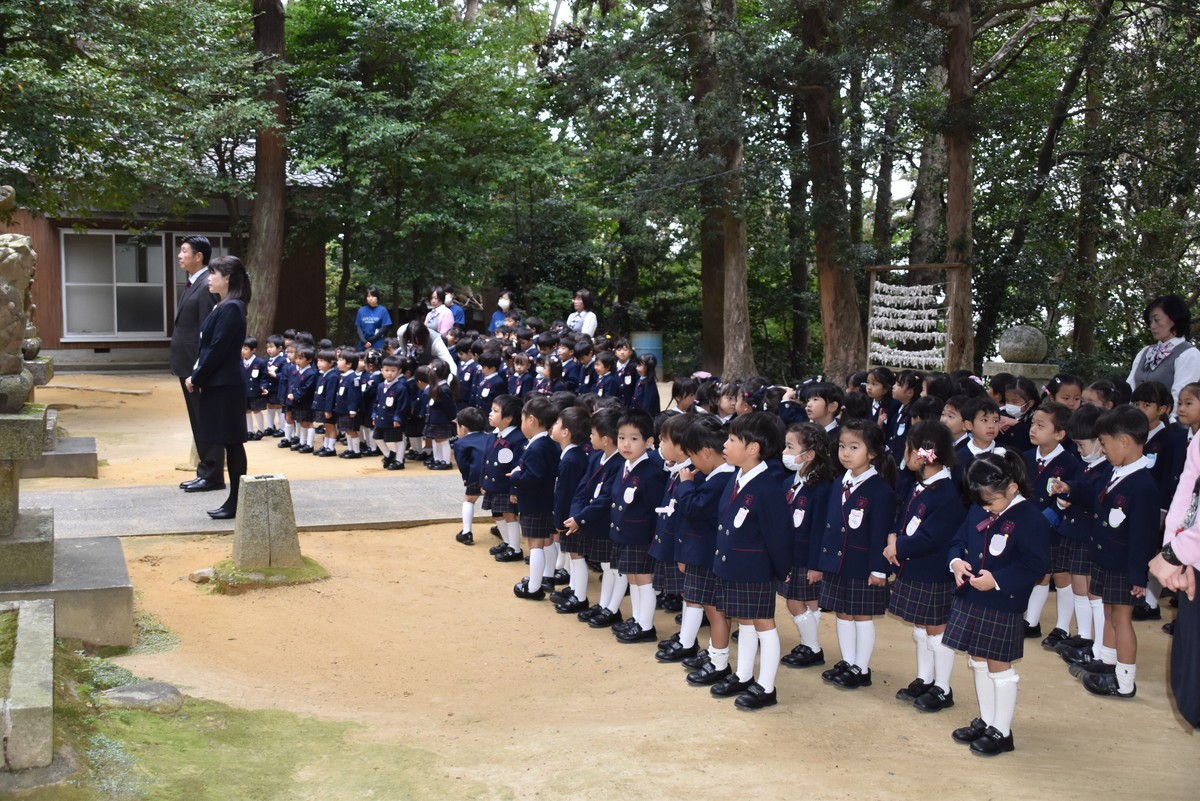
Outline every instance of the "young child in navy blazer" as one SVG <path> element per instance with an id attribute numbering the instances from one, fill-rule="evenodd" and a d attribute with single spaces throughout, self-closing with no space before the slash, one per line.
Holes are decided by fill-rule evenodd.
<path id="1" fill-rule="evenodd" d="M 1024 634 L 1023 612 L 1031 589 L 1049 569 L 1050 527 L 1040 509 L 1027 501 L 1024 459 L 1012 450 L 1001 454 L 983 454 L 976 458 L 967 472 L 967 489 L 973 505 L 952 541 L 947 558 L 957 586 L 943 643 L 948 647 L 967 652 L 979 704 L 979 716 L 952 733 L 952 738 L 980 755 L 991 756 L 1015 749 L 1011 727 L 1016 705 L 1019 677 L 1011 663 L 1023 656 Z"/>
<path id="2" fill-rule="evenodd" d="M 716 551 L 717 529 L 720 506 L 736 468 L 725 462 L 723 454 L 727 433 L 716 416 L 678 414 L 668 419 L 685 421 L 680 434 L 680 448 L 693 465 L 680 471 L 674 515 L 676 519 L 674 558 L 683 575 L 683 596 L 685 603 L 682 613 L 678 647 L 662 647 L 656 657 L 662 661 L 678 661 L 690 671 L 685 679 L 692 686 L 711 686 L 729 677 L 730 624 L 722 608 L 723 600 L 720 581 L 713 570 L 713 556 Z M 709 649 L 698 651 L 697 636 L 705 618 L 709 620 Z M 697 647 L 696 654 L 690 655 L 690 646 Z"/>
<path id="3" fill-rule="evenodd" d="M 567 533 L 565 521 L 572 516 L 571 507 L 576 492 L 587 475 L 589 458 L 583 447 L 589 443 L 591 429 L 589 417 L 585 409 L 573 406 L 562 410 L 551 432 L 551 437 L 561 449 L 561 453 L 554 493 L 554 529 L 558 533 L 560 549 L 569 556 L 568 564 L 569 584 L 554 597 L 556 612 L 560 614 L 580 613 L 589 608 L 589 570 L 580 539 Z"/>
<path id="4" fill-rule="evenodd" d="M 888 601 L 887 575 L 889 568 L 883 552 L 895 519 L 894 463 L 884 449 L 884 436 L 880 427 L 871 421 L 851 419 L 842 425 L 839 434 L 839 460 L 846 471 L 827 506 L 816 569 L 821 573 L 820 607 L 837 613 L 837 636 L 842 659 L 821 674 L 824 680 L 844 689 L 853 689 L 871 685 L 870 659 L 875 646 L 875 626 L 873 618 L 886 612 Z"/>
<path id="5" fill-rule="evenodd" d="M 845 396 L 843 390 L 835 384 L 828 382 L 814 382 L 804 386 L 801 396 L 803 400 L 805 413 L 808 420 L 820 426 L 827 438 L 831 455 L 838 442 L 838 417 L 841 413 L 845 402 Z"/>
<path id="6" fill-rule="evenodd" d="M 601 565 L 601 585 L 598 603 L 577 614 L 578 619 L 594 628 L 611 627 L 620 620 L 619 608 L 628 587 L 628 579 L 616 569 L 617 551 L 615 544 L 608 536 L 614 483 L 624 461 L 617 456 L 617 425 L 621 415 L 620 410 L 610 407 L 595 410 L 590 419 L 590 442 L 593 449 L 584 478 L 579 483 L 571 505 L 571 516 L 564 521 L 564 539 L 571 554 L 583 552 L 584 557 Z"/>
<path id="7" fill-rule="evenodd" d="M 1029 378 L 1018 376 L 1002 388 L 1003 403 L 1001 407 L 1000 428 L 997 438 L 998 445 L 1006 449 L 1011 448 L 1023 451 L 1028 440 L 1029 429 L 1032 421 L 1032 413 L 1039 400 L 1039 394 L 1036 386 Z"/>
<path id="8" fill-rule="evenodd" d="M 535 378 L 532 368 L 532 362 L 527 354 L 523 352 L 518 352 L 513 355 L 513 370 L 508 379 L 508 394 L 515 395 L 523 399 L 534 392 L 535 384 Z"/>
<path id="9" fill-rule="evenodd" d="M 312 453 L 315 436 L 313 403 L 316 392 L 319 374 L 312 362 L 315 357 L 315 349 L 306 345 L 297 348 L 296 357 L 296 373 L 291 386 L 290 398 L 293 404 L 293 417 L 300 428 L 299 435 L 291 445 L 292 450 L 301 453 Z"/>
<path id="10" fill-rule="evenodd" d="M 478 340 L 473 340 L 468 347 L 458 349 L 462 360 L 458 374 L 458 407 L 477 406 L 478 383 L 480 375 L 480 367 L 477 359 L 483 350 L 482 342 Z"/>
<path id="11" fill-rule="evenodd" d="M 898 569 L 889 602 L 889 611 L 913 625 L 913 637 L 916 647 L 917 678 L 896 694 L 898 700 L 910 702 L 921 711 L 936 712 L 954 705 L 951 682 L 955 653 L 942 642 L 950 612 L 954 582 L 946 567 L 945 555 L 966 513 L 958 488 L 951 477 L 954 455 L 952 435 L 938 420 L 915 424 L 906 437 L 905 463 L 918 479 L 903 502 L 897 529 L 889 534 L 883 556 Z"/>
<path id="12" fill-rule="evenodd" d="M 478 409 L 468 406 L 460 410 L 456 416 L 458 435 L 452 446 L 455 461 L 464 482 L 464 496 L 462 504 L 462 527 L 455 538 L 457 542 L 466 545 L 473 545 L 473 519 L 476 502 L 481 494 L 480 482 L 488 438 L 484 431 L 484 420 Z"/>
<path id="13" fill-rule="evenodd" d="M 336 414 L 334 410 L 340 374 L 336 369 L 337 358 L 334 351 L 326 349 L 317 352 L 317 366 L 319 373 L 316 383 L 312 406 L 315 422 L 322 426 L 323 439 L 321 448 L 311 451 L 315 456 L 330 457 L 336 455 L 334 444 L 336 440 Z M 299 452 L 307 452 L 303 449 Z"/>
<path id="14" fill-rule="evenodd" d="M 589 337 L 580 337 L 576 342 L 573 349 L 574 358 L 577 362 L 579 379 L 577 393 L 581 395 L 595 392 L 597 379 L 595 367 L 594 347 Z"/>
<path id="15" fill-rule="evenodd" d="M 635 368 L 637 375 L 632 401 L 631 408 L 640 408 L 656 418 L 661 411 L 661 402 L 658 390 L 657 379 L 657 358 L 652 354 L 644 354 L 638 360 Z"/>
<path id="16" fill-rule="evenodd" d="M 521 412 L 521 430 L 527 439 L 527 443 L 517 464 L 510 476 L 512 491 L 510 500 L 516 503 L 522 533 L 528 542 L 530 574 L 514 587 L 516 597 L 531 600 L 545 599 L 544 578 L 549 570 L 549 584 L 553 584 L 554 562 L 547 559 L 546 548 L 550 545 L 554 531 L 554 493 L 561 451 L 549 434 L 558 417 L 557 408 L 546 398 L 536 396 L 525 402 Z"/>
<path id="17" fill-rule="evenodd" d="M 337 431 L 346 436 L 347 448 L 340 456 L 349 459 L 361 459 L 359 435 L 360 424 L 358 416 L 362 401 L 362 391 L 357 370 L 359 365 L 359 354 L 353 351 L 343 351 L 338 358 L 337 366 L 340 375 L 334 409 L 337 420 Z"/>
<path id="18" fill-rule="evenodd" d="M 263 415 L 270 392 L 266 365 L 266 361 L 256 355 L 257 339 L 253 337 L 246 337 L 241 351 L 243 376 L 246 383 L 246 420 L 247 440 L 260 441 L 264 435 Z"/>
<path id="19" fill-rule="evenodd" d="M 362 443 L 362 456 L 383 455 L 375 442 L 372 416 L 377 388 L 382 380 L 381 370 L 383 357 L 380 351 L 371 350 L 361 354 L 359 362 L 360 401 L 358 415 L 360 439 Z"/>
<path id="20" fill-rule="evenodd" d="M 624 404 L 622 389 L 617 371 L 617 361 L 615 355 L 606 351 L 597 355 L 594 362 L 594 371 L 596 377 L 594 391 L 602 397 L 609 397 L 616 398 Z"/>
<path id="21" fill-rule="evenodd" d="M 609 536 L 618 548 L 617 570 L 628 578 L 632 610 L 631 621 L 614 631 L 618 641 L 625 643 L 657 641 L 657 633 L 654 625 L 655 591 L 652 583 L 654 564 L 649 552 L 657 520 L 655 511 L 662 499 L 666 484 L 666 474 L 660 461 L 652 458 L 648 452 L 653 445 L 654 435 L 653 420 L 642 410 L 629 410 L 618 419 L 617 451 L 626 462 L 613 479 Z"/>
<path id="22" fill-rule="evenodd" d="M 897 402 L 898 406 L 887 430 L 887 449 L 899 467 L 905 462 L 905 442 L 908 431 L 912 424 L 910 406 L 921 394 L 924 378 L 922 374 L 913 370 L 903 370 L 896 377 L 896 381 L 892 388 L 892 398 Z"/>
<path id="23" fill-rule="evenodd" d="M 578 394 L 583 377 L 583 369 L 575 356 L 575 337 L 570 334 L 564 334 L 560 340 L 558 348 L 558 355 L 562 368 L 562 379 L 568 391 Z"/>
<path id="24" fill-rule="evenodd" d="M 520 458 L 526 443 L 526 438 L 516 425 L 520 420 L 522 404 L 521 399 L 510 395 L 502 395 L 492 400 L 488 423 L 494 429 L 488 443 L 481 479 L 481 487 L 484 492 L 484 508 L 491 511 L 504 541 L 488 550 L 498 562 L 523 561 L 520 539 L 520 525 L 517 520 L 516 505 L 511 502 L 510 474 Z"/>
<path id="25" fill-rule="evenodd" d="M 656 509 L 657 519 L 649 555 L 654 561 L 653 586 L 662 595 L 682 596 L 684 574 L 680 571 L 675 554 L 676 531 L 681 519 L 676 513 L 677 496 L 681 489 L 680 471 L 692 466 L 691 460 L 682 448 L 682 440 L 685 430 L 694 418 L 678 415 L 660 422 L 657 439 L 668 477 L 662 500 Z M 683 629 L 662 642 L 654 657 L 661 662 L 679 661 L 697 653 L 694 635 L 686 648 L 680 644 Z"/>
<path id="26" fill-rule="evenodd" d="M 375 438 L 383 454 L 382 465 L 386 470 L 403 470 L 405 466 L 404 424 L 408 409 L 411 404 L 407 383 L 400 375 L 400 358 L 388 356 L 382 360 L 381 381 L 376 389 L 372 413 Z"/>
<path id="27" fill-rule="evenodd" d="M 476 398 L 476 405 L 483 412 L 489 412 L 495 399 L 505 393 L 505 382 L 503 377 L 498 373 L 502 358 L 498 351 L 486 350 L 479 356 L 480 373 L 478 381 L 478 392 Z"/>
<path id="28" fill-rule="evenodd" d="M 823 665 L 825 661 L 823 650 L 819 643 L 820 599 L 820 584 L 815 569 L 821 538 L 813 534 L 822 531 L 829 501 L 839 473 L 835 464 L 825 427 L 818 421 L 794 424 L 787 431 L 782 460 L 791 473 L 785 484 L 786 499 L 790 508 L 792 536 L 792 570 L 788 580 L 779 584 L 779 594 L 784 596 L 801 642 L 780 660 L 785 666 L 798 669 Z"/>
<path id="29" fill-rule="evenodd" d="M 1029 438 L 1034 447 L 1024 453 L 1031 494 L 1029 500 L 1041 508 L 1054 529 L 1060 522 L 1059 511 L 1050 490 L 1056 479 L 1071 483 L 1083 469 L 1080 459 L 1065 448 L 1066 429 L 1071 412 L 1065 405 L 1052 401 L 1044 401 L 1030 416 Z M 1056 590 L 1057 616 L 1055 626 L 1042 642 L 1043 647 L 1052 650 L 1070 635 L 1070 626 L 1074 611 L 1074 595 L 1064 553 L 1057 534 L 1052 534 L 1051 567 Z M 1050 576 L 1046 576 L 1032 591 L 1026 613 L 1026 637 L 1041 636 L 1040 618 L 1048 597 Z"/>
<path id="30" fill-rule="evenodd" d="M 424 392 L 428 392 L 427 410 L 423 436 L 432 441 L 432 460 L 426 464 L 429 470 L 451 470 L 451 451 L 449 439 L 458 432 L 455 420 L 457 412 L 452 391 L 447 382 L 437 373 L 438 364 L 444 365 L 439 359 L 433 363 L 418 367 L 416 373 L 419 388 Z"/>
<path id="31" fill-rule="evenodd" d="M 736 707 L 747 710 L 755 710 L 776 704 L 775 680 L 780 658 L 780 639 L 775 623 L 775 585 L 789 576 L 792 562 L 792 536 L 789 510 L 778 478 L 770 473 L 768 463 L 779 458 L 786 434 L 779 416 L 764 411 L 738 415 L 730 424 L 724 452 L 726 462 L 738 469 L 722 494 L 712 572 L 721 580 L 722 604 L 727 616 L 739 622 L 737 671 L 709 688 L 714 697 L 737 696 Z M 753 676 L 756 651 L 761 651 L 758 679 Z"/>
<path id="32" fill-rule="evenodd" d="M 266 375 L 264 384 L 267 389 L 267 426 L 264 430 L 264 434 L 274 437 L 283 437 L 285 423 L 282 417 L 283 404 L 280 392 L 280 381 L 284 367 L 288 362 L 283 349 L 284 341 L 280 335 L 274 334 L 267 337 L 266 350 Z"/>
<path id="33" fill-rule="evenodd" d="M 634 408 L 634 394 L 639 377 L 636 369 L 637 361 L 637 355 L 626 338 L 618 338 L 613 344 L 612 351 L 617 361 L 615 373 L 618 379 L 622 401 L 626 407 Z M 658 412 L 650 412 L 653 418 Z"/>
<path id="34" fill-rule="evenodd" d="M 979 455 L 996 451 L 1003 452 L 1003 448 L 997 448 L 996 439 L 999 431 L 1000 419 L 999 407 L 985 394 L 967 400 L 959 410 L 962 424 L 969 437 L 964 443 L 957 448 L 955 456 L 955 466 L 952 472 L 954 480 L 958 483 L 965 496 L 965 476 L 971 462 Z"/>
<path id="35" fill-rule="evenodd" d="M 1164 519 L 1174 494 L 1177 482 L 1175 443 L 1167 427 L 1174 403 L 1171 391 L 1166 385 L 1156 381 L 1147 381 L 1138 385 L 1132 392 L 1132 404 L 1147 416 L 1149 427 L 1144 452 L 1159 493 L 1160 519 Z M 1133 606 L 1134 620 L 1156 620 L 1161 618 L 1157 594 L 1161 588 L 1152 576 L 1147 584 L 1145 597 Z"/>
<path id="36" fill-rule="evenodd" d="M 1148 577 L 1148 564 L 1160 545 L 1157 487 L 1142 449 L 1149 426 L 1144 413 L 1132 407 L 1120 406 L 1100 417 L 1096 427 L 1101 446 L 1113 469 L 1106 484 L 1089 487 L 1098 491 L 1093 498 L 1084 497 L 1067 483 L 1054 487 L 1075 504 L 1086 504 L 1093 510 L 1098 526 L 1094 532 L 1090 592 L 1103 600 L 1105 623 L 1102 635 L 1101 663 L 1085 662 L 1072 666 L 1072 673 L 1080 678 L 1088 691 L 1097 695 L 1129 698 L 1135 696 L 1137 639 L 1133 624 L 1133 604 L 1144 595 Z"/>
<path id="37" fill-rule="evenodd" d="M 895 400 L 892 395 L 895 382 L 895 375 L 889 368 L 880 366 L 869 369 L 867 373 L 866 393 L 871 401 L 870 419 L 885 432 L 889 431 L 893 425 L 900 407 L 899 401 Z"/>

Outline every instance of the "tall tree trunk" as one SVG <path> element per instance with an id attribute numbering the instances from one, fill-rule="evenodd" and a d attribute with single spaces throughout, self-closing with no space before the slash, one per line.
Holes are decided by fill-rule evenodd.
<path id="1" fill-rule="evenodd" d="M 857 246 L 863 242 L 864 203 L 863 198 L 863 181 L 865 174 L 865 159 L 863 141 L 865 135 L 863 69 L 861 62 L 856 60 L 850 69 L 848 100 L 848 134 L 849 205 L 848 230 L 850 244 Z"/>
<path id="2" fill-rule="evenodd" d="M 463 17 L 465 22 L 469 24 L 474 22 L 479 10 L 479 0 L 466 0 Z"/>
<path id="3" fill-rule="evenodd" d="M 262 339 L 275 330 L 285 231 L 286 153 L 284 143 L 286 113 L 285 77 L 283 73 L 285 15 L 281 0 L 253 0 L 255 45 L 260 55 L 259 70 L 271 78 L 266 86 L 266 96 L 274 108 L 275 124 L 259 131 L 256 140 L 255 173 L 255 193 L 247 257 L 247 267 L 253 282 L 252 300 L 248 312 L 247 332 Z"/>
<path id="4" fill-rule="evenodd" d="M 702 369 L 718 375 L 722 373 L 724 353 L 725 281 L 725 231 L 721 182 L 707 181 L 700 184 L 701 221 L 700 236 L 702 309 Z M 716 53 L 711 0 L 694 0 L 688 41 L 691 59 L 691 83 L 698 137 L 698 154 L 701 163 L 715 173 L 722 162 L 721 141 L 711 105 L 719 85 L 719 70 Z"/>
<path id="5" fill-rule="evenodd" d="M 974 335 L 972 314 L 973 190 L 972 142 L 975 123 L 973 106 L 974 90 L 972 79 L 972 26 L 970 0 L 952 0 L 952 24 L 949 28 L 947 66 L 949 101 L 946 129 L 944 135 L 947 158 L 947 238 L 946 263 L 962 263 L 965 267 L 947 271 L 948 333 L 947 370 L 972 369 L 974 361 Z"/>
<path id="6" fill-rule="evenodd" d="M 829 57 L 838 55 L 838 44 L 834 41 L 827 9 L 831 15 L 841 14 L 841 0 L 805 8 L 801 18 L 805 45 L 823 58 L 814 62 L 814 78 L 811 86 L 806 86 L 806 122 L 813 202 L 814 255 L 819 277 L 821 319 L 824 349 L 824 373 L 838 384 L 852 371 L 861 367 L 866 361 L 865 343 L 853 266 L 839 264 L 839 258 L 845 235 L 846 191 L 843 174 L 839 118 L 835 104 L 839 89 L 836 75 L 829 65 Z"/>
<path id="7" fill-rule="evenodd" d="M 1092 63 L 1087 70 L 1085 125 L 1085 153 L 1080 168 L 1077 248 L 1074 286 L 1077 293 L 1074 318 L 1073 345 L 1079 355 L 1092 355 L 1095 351 L 1095 331 L 1101 312 L 1098 268 L 1098 236 L 1101 223 L 1100 217 L 1102 182 L 1101 155 L 1095 151 L 1099 144 L 1098 130 L 1101 120 L 1099 105 L 1102 101 L 1101 83 L 1103 75 L 1103 64 Z"/>
<path id="8" fill-rule="evenodd" d="M 810 314 L 808 256 L 808 217 L 806 208 L 809 178 L 808 171 L 797 167 L 804 140 L 804 97 L 796 92 L 790 99 L 788 122 L 785 135 L 785 145 L 788 153 L 794 154 L 789 164 L 788 223 L 791 306 L 791 349 L 789 365 L 793 379 L 799 379 L 809 372 L 808 356 L 810 345 L 809 318 Z"/>
<path id="9" fill-rule="evenodd" d="M 883 263 L 892 263 L 892 224 L 892 189 L 894 158 L 902 102 L 901 95 L 903 87 L 903 71 L 899 58 L 893 61 L 893 80 L 887 108 L 885 112 L 879 160 L 879 169 L 876 181 L 876 199 L 873 220 L 872 241 L 874 246 L 876 262 Z"/>

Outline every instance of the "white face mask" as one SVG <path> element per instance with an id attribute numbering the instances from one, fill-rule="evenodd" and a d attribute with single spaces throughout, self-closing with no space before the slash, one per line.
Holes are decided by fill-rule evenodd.
<path id="1" fill-rule="evenodd" d="M 1023 406 L 1014 404 L 1007 404 L 1001 407 L 1001 410 L 1013 418 L 1020 418 Z"/>
<path id="2" fill-rule="evenodd" d="M 796 456 L 786 453 L 782 455 L 782 460 L 785 467 L 789 470 L 798 472 L 803 466 L 803 464 L 799 462 Z"/>
<path id="3" fill-rule="evenodd" d="M 536 374 L 538 378 L 544 378 L 544 374 L 545 372 L 543 367 L 539 366 L 536 369 Z"/>
<path id="4" fill-rule="evenodd" d="M 510 301 L 507 299 L 500 299 L 498 303 L 499 308 L 503 311 L 507 311 L 510 307 Z"/>

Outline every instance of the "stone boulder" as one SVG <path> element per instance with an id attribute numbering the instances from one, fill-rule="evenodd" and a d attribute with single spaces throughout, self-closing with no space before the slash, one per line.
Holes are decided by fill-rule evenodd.
<path id="1" fill-rule="evenodd" d="M 101 706 L 147 711 L 162 714 L 171 714 L 176 712 L 182 707 L 184 700 L 180 691 L 170 684 L 159 682 L 147 682 L 119 686 L 99 693 L 96 699 Z"/>

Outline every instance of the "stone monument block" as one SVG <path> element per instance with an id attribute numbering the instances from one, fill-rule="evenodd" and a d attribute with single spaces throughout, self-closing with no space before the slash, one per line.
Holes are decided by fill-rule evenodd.
<path id="1" fill-rule="evenodd" d="M 53 364 L 53 360 L 47 357 L 36 357 L 38 358 L 24 360 L 24 368 L 30 372 L 34 382 L 34 386 L 45 386 L 52 380 L 54 373 Z"/>
<path id="2" fill-rule="evenodd" d="M 18 603 L 18 630 L 6 706 L 4 710 L 4 759 L 10 770 L 22 770 L 50 765 L 53 757 L 53 688 L 54 600 L 31 600 Z"/>
<path id="3" fill-rule="evenodd" d="M 0 414 L 0 458 L 7 460 L 20 460 L 35 459 L 41 456 L 45 442 L 47 409 L 46 405 L 29 403 L 25 405 L 18 413 Z"/>
<path id="4" fill-rule="evenodd" d="M 52 583 L 54 573 L 54 540 L 53 511 L 49 509 L 24 509 L 18 517 L 12 535 L 0 538 L 0 587 L 34 586 Z"/>
<path id="5" fill-rule="evenodd" d="M 289 567 L 300 567 L 304 564 L 301 555 L 289 482 L 284 475 L 243 476 L 239 488 L 238 512 L 234 532 L 233 560 L 238 568 Z"/>

